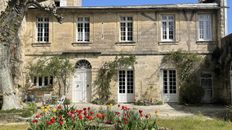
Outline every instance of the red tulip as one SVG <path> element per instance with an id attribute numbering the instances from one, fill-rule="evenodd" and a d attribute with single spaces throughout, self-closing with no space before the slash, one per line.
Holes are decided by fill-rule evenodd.
<path id="1" fill-rule="evenodd" d="M 100 113 L 99 112 L 96 116 L 97 118 L 102 119 L 104 118 L 104 115 Z"/>
<path id="2" fill-rule="evenodd" d="M 118 104 L 118 108 L 120 108 L 120 104 Z"/>
<path id="3" fill-rule="evenodd" d="M 33 123 L 38 123 L 38 120 L 32 120 Z"/>
<path id="4" fill-rule="evenodd" d="M 93 116 L 87 116 L 85 117 L 89 120 L 93 120 Z"/>
<path id="5" fill-rule="evenodd" d="M 86 111 L 86 108 L 83 108 L 84 111 Z"/>
<path id="6" fill-rule="evenodd" d="M 49 125 L 53 124 L 51 123 L 53 122 L 47 121 L 45 122 Z"/>
<path id="7" fill-rule="evenodd" d="M 95 113 L 91 111 L 90 114 L 91 115 L 93 115 Z"/>
<path id="8" fill-rule="evenodd" d="M 90 109 L 90 107 L 88 107 L 88 112 Z"/>
<path id="9" fill-rule="evenodd" d="M 59 121 L 59 124 L 62 125 L 65 123 L 63 121 Z"/>
<path id="10" fill-rule="evenodd" d="M 36 118 L 40 118 L 42 116 L 40 115 L 36 115 Z"/>
<path id="11" fill-rule="evenodd" d="M 55 118 L 56 117 L 52 117 L 50 121 L 52 122 L 50 123 L 54 123 L 56 121 Z"/>
<path id="12" fill-rule="evenodd" d="M 139 113 L 142 113 L 144 111 L 140 110 L 139 109 Z"/>
<path id="13" fill-rule="evenodd" d="M 79 120 L 82 120 L 83 119 L 82 115 L 80 115 L 78 116 Z"/>

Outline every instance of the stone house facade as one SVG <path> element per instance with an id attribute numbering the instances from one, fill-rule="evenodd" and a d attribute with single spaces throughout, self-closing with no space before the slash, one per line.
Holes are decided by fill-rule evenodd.
<path id="1" fill-rule="evenodd" d="M 195 4 L 156 5 L 137 6 L 99 7 L 81 7 L 81 0 L 62 0 L 54 2 L 59 6 L 58 12 L 64 16 L 63 24 L 59 24 L 56 19 L 36 9 L 30 9 L 27 14 L 24 22 L 20 37 L 23 44 L 23 51 L 24 67 L 41 57 L 60 55 L 65 55 L 76 68 L 74 75 L 70 80 L 70 87 L 69 91 L 66 95 L 73 102 L 91 102 L 96 96 L 96 87 L 94 84 L 99 68 L 106 62 L 114 60 L 116 56 L 123 55 L 134 55 L 136 58 L 136 64 L 128 68 L 118 69 L 118 74 L 115 79 L 111 84 L 111 98 L 118 102 L 123 103 L 146 99 L 151 101 L 178 102 L 179 96 L 179 89 L 176 69 L 172 66 L 166 66 L 162 64 L 162 58 L 166 55 L 173 51 L 181 50 L 200 55 L 204 57 L 210 56 L 214 49 L 221 44 L 221 39 L 225 34 L 226 28 L 225 3 L 226 0 L 208 1 L 201 1 Z M 204 102 L 209 103 L 213 101 L 215 96 L 214 93 L 213 79 L 214 75 L 210 70 L 206 68 L 199 77 L 200 81 L 206 81 Z M 40 87 L 44 87 L 51 82 L 48 77 L 37 77 L 31 79 L 35 86 Z"/>

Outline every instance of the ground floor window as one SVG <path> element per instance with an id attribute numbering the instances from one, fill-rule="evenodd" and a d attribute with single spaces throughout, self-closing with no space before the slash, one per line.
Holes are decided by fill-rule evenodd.
<path id="1" fill-rule="evenodd" d="M 213 77 L 211 73 L 202 73 L 201 76 L 201 87 L 204 89 L 205 93 L 203 99 L 204 102 L 210 102 L 211 98 L 212 100 L 213 92 L 212 88 L 213 86 Z"/>
<path id="2" fill-rule="evenodd" d="M 163 70 L 163 90 L 165 94 L 169 93 L 171 94 L 175 94 L 177 93 L 176 86 L 176 70 Z"/>
<path id="3" fill-rule="evenodd" d="M 39 76 L 34 76 L 33 79 L 33 85 L 37 87 L 43 87 L 51 85 L 53 85 L 53 77 L 51 76 L 43 76 L 45 77 Z"/>
<path id="4" fill-rule="evenodd" d="M 119 93 L 134 93 L 134 76 L 133 72 L 134 74 L 133 70 L 120 70 L 119 73 Z"/>

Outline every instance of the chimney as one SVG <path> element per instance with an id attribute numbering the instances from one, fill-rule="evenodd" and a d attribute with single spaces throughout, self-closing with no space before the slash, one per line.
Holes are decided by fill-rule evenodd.
<path id="1" fill-rule="evenodd" d="M 75 4 L 76 3 L 76 6 L 82 6 L 82 0 L 76 0 Z M 75 0 L 74 0 L 75 1 Z"/>

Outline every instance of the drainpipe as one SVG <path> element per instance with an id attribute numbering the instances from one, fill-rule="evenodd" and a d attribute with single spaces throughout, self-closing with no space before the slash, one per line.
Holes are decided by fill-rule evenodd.
<path id="1" fill-rule="evenodd" d="M 224 13 L 225 17 L 224 15 L 225 19 L 225 37 L 228 33 L 228 13 L 227 0 L 224 0 Z"/>

